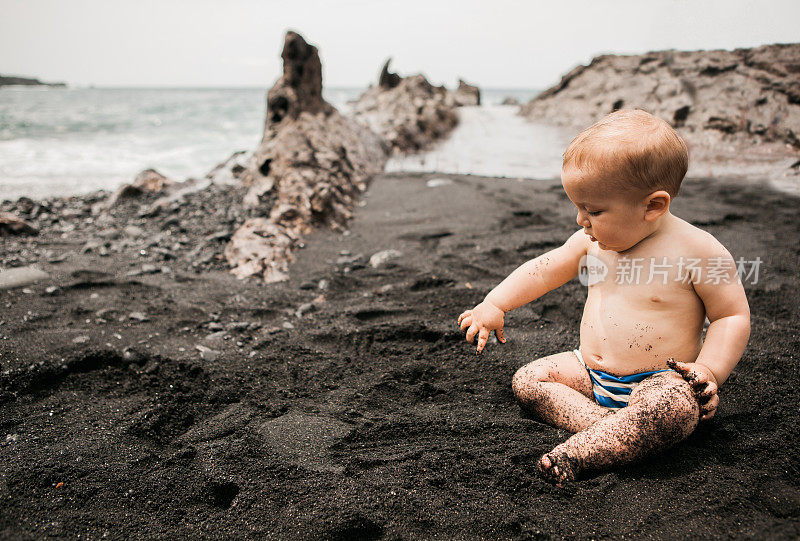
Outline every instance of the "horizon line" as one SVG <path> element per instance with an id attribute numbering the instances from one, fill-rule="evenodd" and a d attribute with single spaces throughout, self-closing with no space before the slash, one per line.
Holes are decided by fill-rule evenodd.
<path id="1" fill-rule="evenodd" d="M 50 86 L 57 83 L 44 83 L 40 85 L 0 85 L 0 88 L 9 87 L 39 89 L 45 88 L 62 89 L 155 89 L 163 90 L 168 89 L 183 90 L 193 89 L 202 90 L 206 89 L 210 90 L 221 89 L 230 90 L 234 89 L 249 90 L 261 89 L 266 91 L 271 88 L 258 85 L 162 85 L 140 84 L 103 84 L 83 83 L 79 84 L 63 83 L 67 86 Z M 541 90 L 541 87 L 505 86 L 487 86 L 475 85 L 481 90 L 497 90 L 522 91 Z M 347 89 L 365 89 L 375 83 L 364 85 L 323 85 L 323 90 L 328 89 L 342 90 Z"/>

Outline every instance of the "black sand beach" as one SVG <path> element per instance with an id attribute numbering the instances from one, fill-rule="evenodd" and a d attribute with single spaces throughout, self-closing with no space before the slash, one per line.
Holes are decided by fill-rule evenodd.
<path id="1" fill-rule="evenodd" d="M 238 282 L 212 254 L 203 265 L 190 266 L 196 252 L 160 262 L 158 252 L 80 253 L 87 240 L 75 215 L 76 230 L 64 235 L 46 230 L 32 238 L 0 237 L 3 258 L 38 264 L 51 278 L 25 287 L 0 291 L 0 465 L 0 536 L 7 539 L 196 537 L 273 539 L 584 538 L 797 538 L 800 533 L 798 478 L 800 295 L 799 199 L 760 188 L 704 179 L 687 179 L 673 212 L 715 234 L 737 258 L 764 260 L 757 284 L 746 284 L 754 328 L 744 357 L 723 389 L 718 415 L 675 449 L 646 461 L 555 488 L 536 475 L 537 459 L 569 434 L 522 416 L 509 388 L 513 371 L 535 357 L 576 347 L 585 290 L 576 280 L 507 316 L 507 344 L 491 343 L 479 357 L 456 327 L 457 314 L 475 304 L 517 265 L 559 244 L 576 228 L 573 208 L 558 183 L 441 175 L 383 175 L 374 180 L 346 234 L 320 230 L 308 236 L 286 283 Z M 168 215 L 147 219 L 129 215 L 130 225 L 170 228 Z M 373 254 L 390 248 L 403 254 L 375 268 L 368 261 Z M 144 263 L 169 266 L 171 272 L 139 273 Z M 202 224 L 206 236 L 235 221 Z M 431 177 L 451 181 L 428 188 Z"/>

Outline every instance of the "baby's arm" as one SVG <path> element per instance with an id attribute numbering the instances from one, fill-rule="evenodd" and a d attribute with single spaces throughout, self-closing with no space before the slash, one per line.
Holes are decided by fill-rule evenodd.
<path id="1" fill-rule="evenodd" d="M 741 358 L 749 338 L 750 330 L 750 310 L 743 286 L 737 274 L 735 262 L 728 251 L 714 239 L 705 257 L 709 264 L 706 269 L 710 268 L 710 262 L 715 261 L 720 262 L 719 267 L 727 269 L 724 277 L 717 283 L 707 275 L 699 277 L 693 284 L 695 291 L 703 302 L 710 325 L 707 330 L 704 344 L 695 362 L 709 368 L 718 386 L 722 385 Z"/>
<path id="2" fill-rule="evenodd" d="M 466 330 L 466 339 L 471 344 L 477 334 L 479 338 L 477 348 L 479 354 L 483 349 L 492 330 L 501 342 L 506 342 L 503 332 L 504 314 L 536 299 L 562 285 L 577 275 L 580 258 L 587 253 L 588 239 L 582 230 L 572 235 L 563 245 L 525 263 L 516 269 L 487 295 L 484 301 L 471 310 L 466 311 L 460 315 L 458 322 L 462 330 Z"/>
<path id="3" fill-rule="evenodd" d="M 724 268 L 728 270 L 718 283 L 714 279 L 701 275 L 693 282 L 694 289 L 704 304 L 710 324 L 707 330 L 705 341 L 697 358 L 694 363 L 670 363 L 670 366 L 682 374 L 696 391 L 701 408 L 701 420 L 707 420 L 713 417 L 719 402 L 717 391 L 727 378 L 742 356 L 750 334 L 750 312 L 744 289 L 739 279 L 733 259 L 728 251 L 710 235 L 704 244 L 704 256 L 709 263 L 713 261 L 718 264 L 718 268 Z M 708 264 L 705 269 L 707 272 L 711 268 Z"/>

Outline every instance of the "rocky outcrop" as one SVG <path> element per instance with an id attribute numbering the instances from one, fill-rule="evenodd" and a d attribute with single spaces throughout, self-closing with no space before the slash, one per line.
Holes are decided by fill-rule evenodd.
<path id="1" fill-rule="evenodd" d="M 268 93 L 265 131 L 261 143 L 248 160 L 246 167 L 233 158 L 211 173 L 218 175 L 225 171 L 249 188 L 243 202 L 251 209 L 261 209 L 268 215 L 249 219 L 233 236 L 225 251 L 226 258 L 238 277 L 259 276 L 268 282 L 286 279 L 288 266 L 293 260 L 292 251 L 300 245 L 302 236 L 316 227 L 324 226 L 342 230 L 350 216 L 357 196 L 366 189 L 369 178 L 382 170 L 387 154 L 387 149 L 378 135 L 341 114 L 322 98 L 321 64 L 316 47 L 309 44 L 298 34 L 290 31 L 286 35 L 282 56 L 284 67 L 283 75 Z"/>
<path id="2" fill-rule="evenodd" d="M 459 80 L 459 85 L 455 92 L 455 101 L 460 106 L 480 106 L 480 90 L 477 86 L 471 85 L 460 79 Z"/>
<path id="3" fill-rule="evenodd" d="M 629 56 L 604 55 L 594 58 L 588 66 L 579 66 L 563 76 L 558 84 L 542 93 L 522 108 L 521 114 L 540 121 L 586 127 L 608 113 L 621 108 L 642 108 L 672 123 L 695 146 L 710 146 L 721 141 L 739 141 L 786 144 L 800 150 L 800 44 L 779 44 L 747 49 L 684 52 L 672 50 Z"/>
<path id="4" fill-rule="evenodd" d="M 64 82 L 50 83 L 43 82 L 38 79 L 34 78 L 15 76 L 6 76 L 0 75 L 0 86 L 12 85 L 33 86 L 67 87 Z"/>
<path id="5" fill-rule="evenodd" d="M 437 87 L 430 84 L 422 74 L 405 77 L 389 72 L 389 59 L 381 71 L 378 85 L 370 87 L 352 106 L 351 112 L 354 119 L 380 135 L 395 153 L 405 153 L 416 152 L 428 148 L 432 143 L 448 134 L 459 123 L 456 111 L 457 104 L 453 94 L 443 86 Z"/>

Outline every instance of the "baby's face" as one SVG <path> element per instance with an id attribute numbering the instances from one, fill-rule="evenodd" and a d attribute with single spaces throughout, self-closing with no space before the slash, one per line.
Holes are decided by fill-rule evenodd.
<path id="1" fill-rule="evenodd" d="M 634 246 L 649 234 L 648 222 L 644 219 L 646 204 L 643 199 L 633 197 L 629 194 L 608 188 L 600 179 L 585 175 L 577 170 L 562 170 L 562 184 L 568 197 L 578 209 L 577 222 L 593 242 L 597 242 L 601 249 L 622 252 Z"/>

